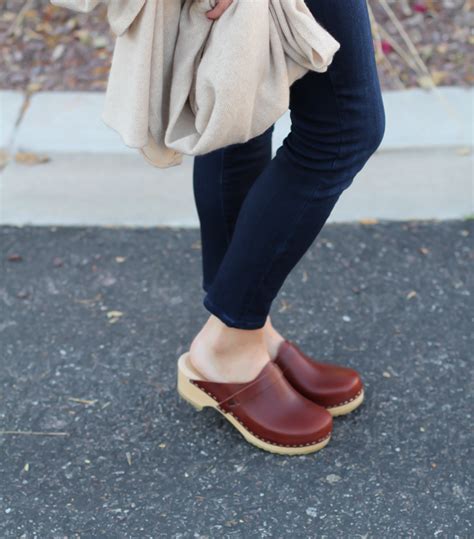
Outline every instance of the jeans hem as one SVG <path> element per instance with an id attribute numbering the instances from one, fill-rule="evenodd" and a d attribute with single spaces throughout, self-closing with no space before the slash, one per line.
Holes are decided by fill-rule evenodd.
<path id="1" fill-rule="evenodd" d="M 237 320 L 229 316 L 218 306 L 213 303 L 206 294 L 204 298 L 203 303 L 204 307 L 212 314 L 221 320 L 226 326 L 244 330 L 261 329 L 264 327 L 266 320 L 266 316 L 264 319 L 248 320 L 243 319 Z"/>

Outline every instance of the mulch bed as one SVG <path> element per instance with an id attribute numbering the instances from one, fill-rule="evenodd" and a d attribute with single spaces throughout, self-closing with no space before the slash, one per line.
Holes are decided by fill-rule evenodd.
<path id="1" fill-rule="evenodd" d="M 108 27 L 104 5 L 88 14 L 81 14 L 53 6 L 46 0 L 0 0 L 3 6 L 0 15 L 0 88 L 23 90 L 33 92 L 43 90 L 78 90 L 103 91 L 106 86 L 114 40 Z M 374 34 L 377 45 L 381 79 L 384 89 L 396 89 L 406 87 L 438 85 L 471 86 L 474 80 L 472 65 L 474 38 L 470 33 L 474 20 L 472 0 L 370 0 L 375 21 Z M 401 23 L 418 54 L 418 58 L 403 39 L 397 21 Z M 386 6 L 392 9 L 396 19 L 390 19 Z M 423 70 L 425 64 L 430 72 Z"/>

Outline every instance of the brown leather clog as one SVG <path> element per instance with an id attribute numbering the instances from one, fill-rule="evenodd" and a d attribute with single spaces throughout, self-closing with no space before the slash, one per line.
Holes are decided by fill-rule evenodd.
<path id="1" fill-rule="evenodd" d="M 300 393 L 317 404 L 326 408 L 332 416 L 344 415 L 353 411 L 363 402 L 364 396 L 363 384 L 359 375 L 355 370 L 345 367 L 315 360 L 302 352 L 297 345 L 285 339 L 280 345 L 274 361 L 280 368 L 291 385 Z"/>
<path id="2" fill-rule="evenodd" d="M 248 383 L 221 383 L 204 380 L 193 368 L 189 360 L 189 351 L 178 359 L 178 391 L 182 398 L 199 410 L 207 406 L 217 410 L 241 433 L 248 442 L 264 450 L 285 455 L 307 454 L 323 448 L 329 441 L 332 430 L 332 416 L 322 407 L 307 399 L 297 392 L 288 382 L 277 365 L 273 361 L 268 362 L 256 378 Z"/>

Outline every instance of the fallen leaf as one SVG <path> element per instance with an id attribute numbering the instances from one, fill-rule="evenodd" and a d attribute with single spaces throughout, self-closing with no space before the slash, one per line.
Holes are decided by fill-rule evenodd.
<path id="1" fill-rule="evenodd" d="M 122 316 L 123 316 L 123 312 L 119 311 L 113 310 L 107 312 L 107 317 L 110 318 L 118 318 Z"/>
<path id="2" fill-rule="evenodd" d="M 418 2 L 413 5 L 413 10 L 416 12 L 421 13 L 425 13 L 428 11 L 428 7 L 422 2 Z"/>
<path id="3" fill-rule="evenodd" d="M 43 88 L 43 84 L 40 82 L 31 82 L 33 83 L 29 83 L 26 88 L 26 91 L 30 93 L 36 92 L 42 89 Z"/>
<path id="4" fill-rule="evenodd" d="M 31 152 L 20 152 L 15 153 L 15 162 L 26 165 L 35 165 L 45 163 L 50 161 L 49 157 L 45 155 L 38 154 Z"/>
<path id="5" fill-rule="evenodd" d="M 394 51 L 394 49 L 390 42 L 386 40 L 382 40 L 381 43 L 381 48 L 384 54 L 388 54 Z"/>
<path id="6" fill-rule="evenodd" d="M 119 321 L 122 316 L 123 316 L 123 312 L 119 311 L 115 311 L 113 310 L 107 312 L 107 317 L 109 321 L 110 324 L 114 324 Z"/>
<path id="7" fill-rule="evenodd" d="M 445 71 L 438 71 L 436 70 L 431 72 L 431 75 L 434 82 L 437 86 L 442 84 L 449 76 L 449 73 Z"/>
<path id="8" fill-rule="evenodd" d="M 437 45 L 436 49 L 438 53 L 443 54 L 443 55 L 447 53 L 449 49 L 449 45 L 446 43 L 442 43 L 438 45 Z"/>
<path id="9" fill-rule="evenodd" d="M 434 87 L 435 86 L 436 86 L 435 82 L 432 77 L 427 75 L 424 75 L 417 78 L 418 82 L 420 86 L 420 87 L 429 89 Z"/>
<path id="10" fill-rule="evenodd" d="M 360 220 L 359 219 L 359 223 L 363 225 L 374 225 L 379 223 L 380 222 L 376 219 L 374 218 L 364 218 Z"/>

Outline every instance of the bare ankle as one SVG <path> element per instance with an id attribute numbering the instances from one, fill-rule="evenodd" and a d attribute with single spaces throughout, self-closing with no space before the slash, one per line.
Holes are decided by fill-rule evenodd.
<path id="1" fill-rule="evenodd" d="M 195 369 L 207 379 L 222 382 L 246 382 L 255 378 L 270 358 L 268 354 L 263 328 L 255 330 L 244 330 L 226 327 L 217 317 L 211 317 L 192 342 L 190 353 L 190 359 Z"/>
<path id="2" fill-rule="evenodd" d="M 285 340 L 283 336 L 273 327 L 270 317 L 267 318 L 264 328 L 264 335 L 267 348 L 269 354 L 272 360 L 277 356 L 279 347 L 281 343 Z"/>

